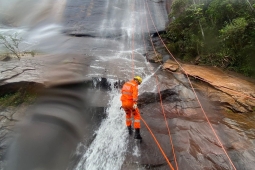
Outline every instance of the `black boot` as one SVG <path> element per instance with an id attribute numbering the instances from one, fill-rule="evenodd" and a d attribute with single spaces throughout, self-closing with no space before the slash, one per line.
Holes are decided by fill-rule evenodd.
<path id="1" fill-rule="evenodd" d="M 132 127 L 131 126 L 127 126 L 129 134 L 130 135 L 134 134 L 133 133 Z"/>
<path id="2" fill-rule="evenodd" d="M 134 139 L 137 139 L 142 140 L 142 138 L 140 134 L 140 128 L 136 128 L 135 130 L 135 134 Z"/>

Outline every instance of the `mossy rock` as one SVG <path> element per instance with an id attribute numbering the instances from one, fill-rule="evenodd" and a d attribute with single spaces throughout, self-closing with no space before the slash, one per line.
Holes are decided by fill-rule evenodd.
<path id="1" fill-rule="evenodd" d="M 18 92 L 6 94 L 0 97 L 0 106 L 2 107 L 17 106 L 23 103 L 25 103 L 32 104 L 35 100 L 37 98 L 37 94 L 26 91 L 16 91 Z"/>

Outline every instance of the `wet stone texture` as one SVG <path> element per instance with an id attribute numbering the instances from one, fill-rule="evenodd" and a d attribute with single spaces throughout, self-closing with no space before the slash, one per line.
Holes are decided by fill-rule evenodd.
<path id="1" fill-rule="evenodd" d="M 10 60 L 12 61 L 4 62 L 0 62 L 0 85 L 9 84 L 7 83 L 22 81 L 41 82 L 39 79 L 39 78 L 42 73 L 43 72 L 39 71 L 40 69 L 43 65 L 43 63 L 39 62 L 35 62 L 35 61 L 28 58 L 26 59 L 20 59 L 22 60 L 14 59 Z"/>
<path id="2" fill-rule="evenodd" d="M 170 133 L 179 169 L 232 169 L 227 158 L 208 123 L 207 123 L 199 106 L 194 101 L 183 104 L 185 102 L 163 102 L 164 109 L 166 116 L 166 122 L 159 102 L 149 103 L 146 107 L 141 109 L 142 116 L 155 136 L 168 158 L 174 166 L 174 159 L 169 134 Z M 249 167 L 253 164 L 251 160 L 246 158 L 247 152 L 251 154 L 251 158 L 255 156 L 252 150 L 253 146 L 252 142 L 244 137 L 236 134 L 235 130 L 231 129 L 227 126 L 218 123 L 222 117 L 213 113 L 216 110 L 209 107 L 210 109 L 206 111 L 215 131 L 221 140 L 232 160 L 240 162 L 247 162 L 245 168 Z M 140 146 L 141 148 L 141 164 L 160 167 L 160 169 L 165 169 L 170 168 L 165 164 L 165 159 L 162 155 L 151 134 L 147 129 L 143 123 L 141 132 L 143 138 L 143 142 Z M 171 107 L 178 103 L 181 107 L 172 110 L 167 107 L 173 108 Z M 170 132 L 168 132 L 166 124 L 169 126 Z M 193 110 L 186 109 L 190 107 Z M 243 166 L 241 169 L 245 169 Z"/>
<path id="3" fill-rule="evenodd" d="M 119 53 L 118 49 L 125 50 L 130 50 L 128 44 L 121 43 L 122 31 L 122 21 L 127 22 L 121 17 L 126 13 L 121 10 L 128 6 L 122 0 L 120 4 L 110 0 L 108 6 L 117 8 L 113 10 L 104 7 L 108 1 L 103 0 L 97 1 L 86 1 L 78 0 L 68 2 L 64 16 L 65 35 L 72 35 L 72 37 L 55 37 L 49 38 L 57 49 L 50 48 L 50 52 L 59 50 L 63 53 L 73 51 L 81 55 L 57 55 L 37 56 L 33 58 L 22 57 L 21 61 L 8 58 L 0 62 L 0 85 L 2 94 L 16 90 L 21 86 L 31 83 L 44 85 L 45 80 L 40 78 L 45 71 L 55 78 L 53 83 L 63 83 L 63 81 L 85 80 L 92 75 L 99 75 L 88 82 L 87 86 L 92 88 L 86 92 L 90 102 L 96 104 L 95 108 L 89 108 L 86 112 L 90 113 L 87 118 L 89 122 L 83 130 L 87 136 L 84 147 L 88 147 L 94 139 L 94 131 L 104 117 L 105 108 L 109 99 L 106 91 L 111 90 L 107 77 L 116 78 L 115 87 L 120 87 L 123 82 L 115 77 L 126 77 L 126 73 L 131 74 L 131 67 L 127 73 L 125 61 L 127 53 L 121 58 L 110 60 L 110 57 Z M 150 128 L 175 169 L 173 147 L 179 170 L 232 169 L 228 160 L 213 132 L 192 90 L 186 77 L 182 72 L 172 73 L 168 72 L 181 70 L 165 50 L 152 25 L 149 23 L 149 31 L 144 35 L 153 37 L 153 43 L 156 48 L 156 55 L 152 46 L 147 48 L 147 52 L 142 51 L 149 61 L 157 64 L 155 68 L 160 64 L 165 64 L 156 72 L 157 82 L 153 76 L 141 86 L 139 99 L 139 105 L 142 117 Z M 255 156 L 254 149 L 254 123 L 255 119 L 253 115 L 245 117 L 233 115 L 232 111 L 243 113 L 254 110 L 255 84 L 224 73 L 214 68 L 188 65 L 182 65 L 188 75 L 194 77 L 192 81 L 203 108 L 214 129 L 238 170 L 254 170 L 254 160 Z M 170 169 L 151 134 L 142 120 L 141 134 L 144 140 L 141 144 L 134 141 L 132 135 L 129 139 L 129 147 L 123 169 L 127 165 L 136 167 L 166 170 Z M 5 150 L 9 142 L 7 137 L 15 123 L 25 116 L 26 105 L 16 107 L 0 108 L 0 170 L 2 166 L 1 162 L 5 157 Z M 153 0 L 148 2 L 158 29 L 163 30 L 167 21 L 167 15 L 159 15 L 165 8 L 163 1 Z M 49 66 L 54 66 L 60 62 L 68 64 L 62 71 L 66 74 L 67 68 L 74 69 L 76 73 L 82 73 L 76 77 L 72 75 L 64 77 L 48 70 Z M 107 22 L 103 30 L 99 30 L 102 21 L 112 21 L 112 15 L 116 20 L 116 25 L 111 28 L 111 22 Z M 142 68 L 145 61 L 136 53 L 134 58 L 139 58 L 138 66 Z M 228 116 L 221 114 L 221 108 L 227 109 L 231 111 Z M 133 45 L 137 48 L 144 45 L 142 41 L 138 41 Z M 131 153 L 137 151 L 141 152 L 137 158 Z M 86 9 L 94 7 L 94 15 Z M 40 47 L 50 45 L 46 40 Z M 166 4 L 169 8 L 172 1 L 168 0 Z M 148 27 L 139 22 L 139 27 Z M 83 153 L 79 153 L 76 158 L 81 157 Z M 52 86 L 52 82 L 48 81 L 47 85 Z M 93 54 L 87 57 L 86 53 Z M 244 95 L 234 93 L 237 91 Z M 19 16 L 25 20 L 26 17 Z M 166 128 L 168 124 L 170 131 Z M 137 150 L 133 151 L 134 146 Z M 100 39 L 103 37 L 108 39 Z"/>
<path id="4" fill-rule="evenodd" d="M 222 108 L 229 109 L 238 112 L 248 112 L 253 105 L 252 101 L 248 106 L 247 98 L 251 97 L 254 92 L 254 84 L 248 81 L 242 80 L 237 77 L 231 77 L 223 72 L 219 73 L 217 69 L 203 67 L 200 71 L 200 67 L 190 66 L 185 65 L 184 68 L 188 67 L 188 74 L 195 77 L 199 75 L 203 77 L 202 81 L 207 83 L 202 85 L 201 80 L 195 80 L 191 78 L 198 98 L 200 102 L 199 104 L 186 78 L 178 73 L 174 73 L 174 77 L 166 83 L 172 86 L 168 89 L 163 79 L 164 73 L 159 76 L 161 93 L 151 93 L 145 92 L 140 95 L 138 103 L 144 120 L 154 135 L 173 166 L 175 169 L 175 163 L 174 159 L 173 148 L 179 169 L 232 169 L 232 165 L 223 150 L 220 143 L 223 145 L 232 161 L 237 169 L 253 169 L 254 163 L 253 159 L 255 155 L 254 148 L 254 135 L 247 138 L 245 129 L 241 129 L 239 120 L 235 122 L 231 119 L 225 118 L 222 112 Z M 170 169 L 164 158 L 146 125 L 142 123 L 141 133 L 144 141 L 138 146 L 141 148 L 141 154 L 140 163 L 146 167 L 162 169 Z M 242 95 L 236 95 L 233 91 L 238 91 L 244 94 L 251 94 L 243 100 Z M 214 99 L 221 99 L 220 103 Z M 219 142 L 215 134 L 216 133 L 220 140 Z M 245 119 L 241 121 L 247 122 L 249 120 Z M 231 90 L 222 90 L 224 89 L 233 89 Z M 236 100 L 239 96 L 242 98 Z M 249 131 L 253 128 L 250 126 Z M 169 126 L 169 132 L 167 126 Z"/>
<path id="5" fill-rule="evenodd" d="M 185 75 L 178 73 L 172 73 L 160 69 L 157 73 L 157 83 L 159 87 L 147 92 L 142 89 L 138 104 L 143 118 L 151 129 L 171 163 L 175 167 L 174 158 L 168 130 L 166 125 L 169 126 L 172 141 L 179 169 L 231 169 L 230 163 L 211 129 L 193 92 Z M 185 65 L 184 68 L 188 68 L 187 74 L 197 78 L 192 80 L 196 91 L 202 105 L 212 125 L 235 165 L 237 169 L 251 169 L 254 165 L 253 157 L 255 157 L 254 148 L 254 136 L 251 130 L 246 132 L 242 129 L 237 121 L 235 122 L 229 118 L 225 118 L 220 112 L 221 107 L 235 111 L 246 112 L 253 107 L 253 100 L 247 97 L 245 98 L 240 97 L 228 89 L 242 90 L 246 94 L 254 95 L 254 85 L 250 82 L 238 79 L 238 77 L 228 77 L 223 73 L 213 72 L 212 68 L 189 66 Z M 132 156 L 132 153 L 127 153 L 127 159 L 123 164 L 134 164 L 138 163 L 141 167 L 147 168 L 170 169 L 150 133 L 147 129 L 144 123 L 142 123 L 141 133 L 143 140 L 142 144 L 133 143 L 132 137 L 130 137 L 130 148 L 135 145 L 139 146 L 141 154 L 139 158 Z M 37 83 L 42 83 L 38 76 L 44 71 L 39 68 L 42 64 L 41 60 L 36 61 L 24 60 L 24 70 L 18 60 L 16 64 L 15 63 L 4 64 L 5 67 L 1 67 L 1 79 L 2 87 L 14 87 L 13 84 L 20 85 L 26 81 Z M 24 110 L 26 106 L 19 108 L 10 108 L 1 111 L 1 149 L 6 147 L 8 143 L 6 136 L 13 125 L 24 116 Z M 109 83 L 106 78 L 92 78 L 87 86 L 97 89 L 107 90 L 111 90 Z M 118 89 L 124 81 L 115 81 L 115 85 Z M 98 95 L 105 97 L 106 93 L 101 91 Z M 102 102 L 103 98 L 99 97 L 101 101 L 100 107 L 107 104 Z M 4 159 L 4 149 L 1 155 L 1 159 Z M 151 77 L 151 80 L 156 82 L 155 77 Z M 92 103 L 99 103 L 91 98 Z M 203 84 L 198 77 L 202 77 Z M 245 134 L 249 133 L 248 140 Z M 89 93 L 94 95 L 94 90 Z"/>
<path id="6" fill-rule="evenodd" d="M 139 100 L 138 104 L 144 120 L 150 128 L 173 166 L 175 168 L 173 149 L 180 170 L 231 169 L 231 165 L 214 134 L 190 86 L 189 82 L 180 67 L 173 61 L 171 56 L 164 49 L 160 40 L 154 32 L 149 31 L 146 35 L 152 36 L 156 51 L 150 46 L 145 54 L 147 61 L 157 63 L 156 68 L 161 64 L 165 64 L 156 73 L 157 81 L 153 75 L 148 81 L 141 85 Z M 100 8 L 98 16 L 93 16 L 88 13 L 83 12 L 89 2 L 75 1 L 68 1 L 71 5 L 66 8 L 65 19 L 66 35 L 80 36 L 84 38 L 68 37 L 68 43 L 61 46 L 61 50 L 73 50 L 81 54 L 77 56 L 72 54 L 60 55 L 52 55 L 18 60 L 0 61 L 0 87 L 14 87 L 23 86 L 23 82 L 40 84 L 46 82 L 40 76 L 51 66 L 61 62 L 68 64 L 68 69 L 71 64 L 77 68 L 84 67 L 79 71 L 82 77 L 74 77 L 80 80 L 96 74 L 103 78 L 93 77 L 88 86 L 103 90 L 111 90 L 109 83 L 104 77 L 116 75 L 124 78 L 126 70 L 122 70 L 123 67 L 115 67 L 123 65 L 125 58 L 105 61 L 107 57 L 117 55 L 109 51 L 118 49 L 122 44 L 118 41 L 109 39 L 120 35 L 120 30 L 116 29 L 120 27 L 122 11 L 118 12 L 118 23 L 114 29 L 105 30 L 101 33 L 95 32 L 100 21 L 106 19 L 102 16 L 108 15 L 105 8 Z M 186 72 L 191 78 L 199 99 L 207 116 L 234 164 L 238 170 L 243 169 L 254 170 L 254 127 L 246 124 L 254 124 L 254 116 L 240 117 L 235 115 L 226 117 L 221 112 L 222 108 L 235 112 L 243 113 L 253 111 L 254 107 L 255 88 L 254 83 L 229 75 L 217 69 L 202 66 L 182 65 Z M 129 149 L 138 148 L 141 154 L 137 157 L 133 156 L 132 151 L 128 149 L 123 168 L 127 165 L 137 167 L 165 170 L 170 169 L 150 132 L 142 120 L 141 134 L 144 141 L 140 144 L 133 140 L 133 135 L 129 139 Z M 4 159 L 4 151 L 8 143 L 6 136 L 15 123 L 23 117 L 26 106 L 15 108 L 1 109 L 0 156 L 0 161 Z M 96 117 L 98 112 L 103 113 L 108 100 L 105 91 L 99 91 L 95 100 L 92 96 L 96 96 L 92 89 L 86 92 L 92 103 L 96 103 L 98 109 L 88 109 L 91 114 L 89 118 L 90 122 L 84 130 L 89 136 L 86 142 L 86 148 L 93 140 L 94 131 L 103 117 Z M 103 41 L 98 41 L 95 36 L 110 38 Z M 99 1 L 95 5 L 102 7 L 106 1 Z M 123 81 L 116 81 L 115 87 L 120 87 Z M 156 24 L 164 29 L 166 22 Z M 156 0 L 147 2 L 159 4 L 162 2 Z M 69 76 L 64 80 L 71 81 L 74 76 Z M 146 62 L 139 58 L 139 66 Z M 160 21 L 160 17 L 155 14 L 155 21 Z M 83 55 L 93 51 L 93 56 Z M 114 1 L 108 6 L 115 6 Z M 55 74 L 56 78 L 64 77 Z M 150 30 L 156 30 L 150 25 Z M 130 50 L 125 44 L 125 50 Z M 68 44 L 75 44 L 69 48 Z M 181 70 L 175 73 L 169 71 L 176 71 Z M 170 131 L 166 128 L 168 124 Z M 77 157 L 82 156 L 81 152 Z M 245 123 L 240 124 L 240 120 Z"/>
<path id="7" fill-rule="evenodd" d="M 211 87 L 207 87 L 201 88 L 204 86 L 201 84 L 197 84 L 199 88 L 210 100 L 221 104 L 227 108 L 235 112 L 239 112 L 243 113 L 252 112 L 255 106 L 255 100 L 254 96 L 255 92 L 255 86 L 254 82 L 232 75 L 226 73 L 219 69 L 210 67 L 199 66 L 187 65 L 182 65 L 183 69 L 187 72 L 187 74 L 195 78 L 211 85 Z"/>
<path id="8" fill-rule="evenodd" d="M 79 70 L 81 64 L 78 64 L 70 60 L 65 60 L 61 65 L 59 61 L 63 61 L 64 57 L 61 56 L 53 62 L 46 57 L 39 56 L 34 58 L 23 58 L 20 60 L 13 60 L 6 62 L 0 62 L 0 96 L 2 97 L 8 94 L 16 93 L 18 91 L 27 91 L 40 92 L 41 95 L 44 95 L 43 90 L 46 86 L 55 86 L 61 84 L 77 82 L 82 82 L 82 86 L 84 90 L 84 96 L 88 106 L 84 111 L 86 114 L 88 122 L 83 131 L 87 138 L 84 144 L 88 145 L 93 141 L 94 135 L 94 129 L 96 129 L 105 116 L 106 107 L 109 100 L 108 90 L 109 92 L 113 88 L 119 88 L 123 84 L 123 80 L 116 80 L 113 87 L 111 87 L 111 83 L 105 78 L 101 78 L 97 77 L 88 79 L 82 74 L 84 70 Z M 19 104 L 21 105 L 10 107 L 12 106 L 0 106 L 0 169 L 4 166 L 6 158 L 6 151 L 12 141 L 13 129 L 15 125 L 29 115 L 27 108 L 31 107 L 27 104 Z M 48 75 L 44 74 L 46 69 Z M 55 62 L 53 69 L 51 67 Z"/>

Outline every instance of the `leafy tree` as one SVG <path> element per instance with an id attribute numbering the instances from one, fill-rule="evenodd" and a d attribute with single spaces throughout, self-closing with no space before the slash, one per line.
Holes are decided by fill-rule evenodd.
<path id="1" fill-rule="evenodd" d="M 224 46 L 227 48 L 225 49 L 230 49 L 230 51 L 237 52 L 246 44 L 245 41 L 247 39 L 245 34 L 244 33 L 246 28 L 248 24 L 245 18 L 237 18 L 235 19 L 220 30 L 220 37 L 223 42 Z"/>
<path id="2" fill-rule="evenodd" d="M 200 0 L 174 0 L 172 7 L 172 11 L 169 17 L 173 18 L 172 22 L 168 25 L 166 36 L 169 40 L 168 46 L 173 53 L 174 54 L 186 60 L 191 60 L 199 55 L 200 58 L 200 62 L 206 64 L 227 68 L 249 75 L 253 75 L 255 72 L 254 60 L 255 32 L 255 0 L 204 0 L 200 2 Z"/>

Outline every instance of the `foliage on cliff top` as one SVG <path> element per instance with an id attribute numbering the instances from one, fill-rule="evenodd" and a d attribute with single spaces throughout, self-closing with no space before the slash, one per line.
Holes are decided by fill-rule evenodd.
<path id="1" fill-rule="evenodd" d="M 212 65 L 214 66 L 226 68 L 242 73 L 246 75 L 255 77 L 255 0 L 174 0 L 172 7 L 172 11 L 169 17 L 172 21 L 168 26 L 166 36 L 169 40 L 168 46 L 174 55 L 178 56 L 182 59 L 190 61 L 195 59 L 199 59 L 199 63 Z"/>

